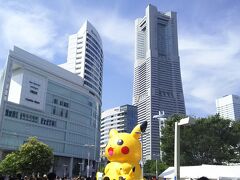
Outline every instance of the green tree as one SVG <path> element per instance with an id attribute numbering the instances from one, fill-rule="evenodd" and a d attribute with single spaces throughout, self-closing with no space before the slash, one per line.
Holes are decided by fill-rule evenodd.
<path id="1" fill-rule="evenodd" d="M 47 173 L 52 165 L 53 161 L 53 154 L 52 149 L 51 149 L 45 144 L 39 141 L 38 141 L 36 137 L 31 137 L 27 140 L 28 141 L 21 146 L 20 146 L 19 150 L 8 155 L 6 157 L 0 164 L 0 170 L 2 173 L 9 174 L 14 174 L 17 172 L 21 172 L 21 173 L 29 175 L 33 173 L 38 174 L 36 173 L 44 174 L 42 173 Z"/>
<path id="2" fill-rule="evenodd" d="M 181 165 L 189 165 L 212 164 L 224 164 L 232 162 L 239 160 L 239 149 L 240 127 L 239 122 L 234 122 L 221 118 L 218 114 L 207 118 L 201 118 L 197 119 L 195 125 L 189 126 L 181 126 L 180 134 L 180 142 L 181 150 L 180 157 Z M 163 160 L 169 165 L 173 166 L 174 148 L 174 122 L 179 120 L 182 118 L 178 115 L 174 115 L 166 121 L 166 125 L 162 133 L 163 134 L 162 141 L 162 150 L 164 151 L 164 155 Z"/>
<path id="3" fill-rule="evenodd" d="M 19 156 L 18 152 L 13 152 L 9 154 L 5 157 L 5 159 L 1 161 L 0 166 L 0 172 L 4 174 L 6 174 L 13 175 L 17 173 L 19 169 L 18 168 L 18 164 Z"/>
<path id="4" fill-rule="evenodd" d="M 173 166 L 174 162 L 174 128 L 174 124 L 175 122 L 181 120 L 179 119 L 185 118 L 185 116 L 177 114 L 174 114 L 165 121 L 165 126 L 162 130 L 161 147 L 161 149 L 164 153 L 162 158 L 164 163 L 165 161 L 169 166 Z"/>
<path id="5" fill-rule="evenodd" d="M 30 174 L 35 173 L 35 174 L 39 173 L 42 174 L 48 172 L 53 163 L 53 152 L 51 148 L 49 148 L 49 146 L 39 141 L 38 141 L 36 137 L 30 137 L 25 144 L 22 145 L 19 150 L 19 167 L 22 173 L 23 172 L 25 174 Z"/>
<path id="6" fill-rule="evenodd" d="M 144 168 L 144 173 L 155 175 L 156 171 L 156 160 L 147 160 L 145 164 L 144 163 L 144 167 L 143 170 Z M 158 161 L 157 163 L 158 173 L 159 174 L 161 173 L 169 167 L 163 162 Z"/>
<path id="7" fill-rule="evenodd" d="M 240 121 L 234 121 L 234 123 L 233 121 L 231 125 L 232 129 L 232 134 L 234 135 L 230 138 L 232 138 L 231 141 L 234 142 L 233 145 L 233 147 L 235 143 L 236 145 L 234 149 L 234 154 L 237 156 L 231 160 L 233 161 L 231 162 L 235 163 L 239 163 L 240 161 Z"/>

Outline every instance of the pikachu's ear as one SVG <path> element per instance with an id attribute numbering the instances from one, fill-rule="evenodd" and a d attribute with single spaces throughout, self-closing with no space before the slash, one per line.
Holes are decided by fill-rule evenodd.
<path id="1" fill-rule="evenodd" d="M 145 131 L 147 127 L 147 121 L 144 121 L 140 126 L 140 124 L 135 127 L 132 131 L 131 134 L 133 137 L 138 139 L 139 138 L 140 138 L 142 132 L 146 132 Z"/>
<path id="2" fill-rule="evenodd" d="M 109 136 L 110 138 L 119 133 L 118 132 L 116 129 L 111 129 L 109 133 Z"/>
<path id="3" fill-rule="evenodd" d="M 140 138 L 141 135 L 140 124 L 136 126 L 135 127 L 132 131 L 131 134 L 134 138 L 138 139 L 139 138 Z"/>

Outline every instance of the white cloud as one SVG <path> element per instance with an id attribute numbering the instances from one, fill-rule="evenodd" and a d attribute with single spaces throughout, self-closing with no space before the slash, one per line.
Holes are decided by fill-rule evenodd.
<path id="1" fill-rule="evenodd" d="M 55 54 L 63 49 L 62 45 L 64 40 L 57 38 L 57 32 L 55 24 L 51 20 L 51 12 L 47 9 L 36 4 L 27 5 L 23 6 L 19 3 L 13 2 L 15 3 L 6 3 L 0 6 L 0 22 L 1 20 L 0 29 L 0 41 L 5 43 L 1 43 L 0 48 L 1 55 L 5 56 L 6 58 L 8 50 L 12 48 L 15 45 L 26 50 L 49 60 L 53 60 Z"/>
<path id="2" fill-rule="evenodd" d="M 227 94 L 236 94 L 240 95 L 240 83 L 239 85 L 240 77 L 240 73 L 239 69 L 240 65 L 240 42 L 238 39 L 238 27 L 230 29 L 221 29 L 219 34 L 209 35 L 205 33 L 199 34 L 191 34 L 179 36 L 179 47 L 180 51 L 182 72 L 184 92 L 185 92 L 186 105 L 189 113 L 192 113 L 198 115 L 207 115 L 216 113 L 215 103 L 215 99 Z"/>
<path id="3" fill-rule="evenodd" d="M 98 31 L 102 39 L 104 47 L 104 53 L 108 53 L 119 58 L 116 59 L 122 59 L 123 61 L 127 60 L 128 61 L 133 62 L 134 58 L 133 56 L 134 46 L 134 19 L 125 18 L 120 15 L 115 9 L 110 9 L 100 8 L 102 9 L 91 7 L 92 8 L 86 7 L 77 7 L 72 4 L 68 3 L 68 8 L 71 13 L 69 18 L 72 22 L 71 24 L 77 28 L 79 28 L 82 23 L 86 20 L 89 20 Z"/>
<path id="4" fill-rule="evenodd" d="M 101 32 L 102 36 L 108 39 L 115 44 L 124 45 L 128 45 L 126 46 L 133 45 L 134 39 L 134 23 L 133 21 L 128 19 L 124 19 L 115 15 L 113 15 L 113 16 L 102 21 L 101 24 L 98 24 L 97 22 L 97 26 L 99 26 L 99 31 Z"/>
<path id="5" fill-rule="evenodd" d="M 133 53 L 134 51 L 134 24 L 132 20 L 126 19 L 121 18 L 116 15 L 112 15 L 111 18 L 106 19 L 100 22 L 99 21 L 95 24 L 98 28 L 100 34 L 102 35 L 104 43 L 105 52 L 108 53 L 115 55 L 119 59 L 128 61 L 124 63 L 133 63 L 134 59 Z"/>

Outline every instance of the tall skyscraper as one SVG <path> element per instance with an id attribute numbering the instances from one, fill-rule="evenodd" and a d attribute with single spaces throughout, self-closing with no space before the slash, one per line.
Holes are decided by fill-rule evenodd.
<path id="1" fill-rule="evenodd" d="M 216 105 L 217 113 L 219 113 L 221 117 L 228 119 L 235 120 L 240 120 L 240 96 L 234 95 L 228 95 L 217 99 L 216 101 Z"/>
<path id="2" fill-rule="evenodd" d="M 103 68 L 103 59 L 102 42 L 100 37 L 97 31 L 89 21 L 86 21 L 77 33 L 70 36 L 69 39 L 68 48 L 67 63 L 59 65 L 61 67 L 65 69 L 82 77 L 84 81 L 84 86 L 89 89 L 89 92 L 94 95 L 101 100 L 102 94 L 102 90 Z"/>
<path id="3" fill-rule="evenodd" d="M 159 12 L 155 6 L 149 5 L 146 9 L 145 17 L 136 19 L 135 24 L 135 53 L 134 76 L 133 105 L 138 106 L 138 121 L 140 123 L 146 120 L 148 121 L 148 127 L 145 134 L 143 137 L 143 153 L 144 159 L 154 159 L 159 156 L 160 149 L 159 126 L 158 118 L 153 118 L 153 116 L 158 114 L 159 111 L 164 111 L 166 116 L 176 113 L 185 114 L 185 107 L 181 76 L 179 55 L 178 51 L 177 20 L 176 12 L 169 12 L 165 13 Z"/>

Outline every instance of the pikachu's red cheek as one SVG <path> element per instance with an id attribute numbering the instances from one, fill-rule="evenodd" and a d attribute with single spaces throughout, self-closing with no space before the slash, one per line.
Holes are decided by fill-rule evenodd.
<path id="1" fill-rule="evenodd" d="M 126 146 L 125 146 L 121 148 L 121 152 L 124 154 L 128 154 L 129 152 L 129 148 Z"/>
<path id="2" fill-rule="evenodd" d="M 112 156 L 113 156 L 114 150 L 111 146 L 108 150 L 109 155 Z"/>

